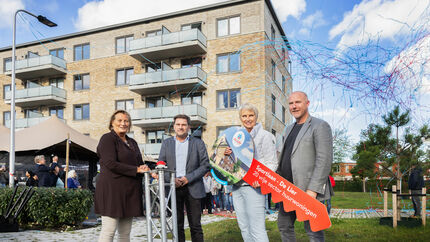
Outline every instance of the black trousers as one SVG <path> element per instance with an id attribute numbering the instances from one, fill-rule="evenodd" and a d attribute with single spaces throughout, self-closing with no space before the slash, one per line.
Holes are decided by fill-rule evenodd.
<path id="1" fill-rule="evenodd" d="M 212 207 L 213 209 L 212 202 L 212 195 L 209 191 L 209 193 L 206 193 L 206 197 L 202 198 L 201 201 L 201 209 L 203 212 L 203 209 L 208 209 L 208 213 L 212 213 Z"/>
<path id="2" fill-rule="evenodd" d="M 188 190 L 188 186 L 186 185 L 176 189 L 177 212 L 178 226 L 178 242 L 185 242 L 184 223 L 184 205 L 186 210 L 191 233 L 191 238 L 193 242 L 203 242 L 204 240 L 203 235 L 203 231 L 201 225 L 201 199 L 196 199 L 191 196 Z"/>

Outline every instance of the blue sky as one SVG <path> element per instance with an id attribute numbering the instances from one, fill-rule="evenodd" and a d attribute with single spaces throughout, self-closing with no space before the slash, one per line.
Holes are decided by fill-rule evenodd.
<path id="1" fill-rule="evenodd" d="M 381 122 L 380 116 L 398 104 L 405 108 L 411 108 L 415 127 L 429 122 L 430 102 L 430 64 L 429 10 L 430 0 L 371 0 L 367 1 L 347 0 L 271 0 L 293 49 L 290 54 L 292 59 L 293 89 L 306 91 L 309 95 L 311 103 L 311 113 L 326 120 L 335 128 L 346 128 L 354 141 L 358 141 L 360 130 L 365 129 L 370 122 Z M 0 47 L 10 46 L 12 42 L 12 17 L 15 10 L 21 8 L 46 16 L 60 26 L 53 28 L 49 28 L 40 24 L 34 19 L 25 15 L 18 18 L 17 43 L 21 43 L 127 21 L 222 1 L 225 0 L 159 0 L 151 3 L 150 7 L 141 0 L 107 0 L 101 1 L 79 0 L 0 0 Z"/>

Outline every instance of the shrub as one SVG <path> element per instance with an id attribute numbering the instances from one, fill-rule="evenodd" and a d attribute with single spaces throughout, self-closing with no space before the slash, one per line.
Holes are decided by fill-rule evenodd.
<path id="1" fill-rule="evenodd" d="M 21 213 L 18 217 L 19 226 L 37 226 L 53 228 L 57 228 L 66 225 L 79 225 L 87 216 L 93 203 L 93 195 L 89 190 L 73 189 L 66 190 L 61 188 L 33 188 L 35 192 Z M 13 193 L 13 189 L 9 188 L 0 188 L 0 212 L 3 214 Z M 16 200 L 24 188 L 20 186 L 14 200 Z"/>

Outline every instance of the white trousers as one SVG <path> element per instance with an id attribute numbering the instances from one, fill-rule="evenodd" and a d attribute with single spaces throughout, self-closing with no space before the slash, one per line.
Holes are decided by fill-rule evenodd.
<path id="1" fill-rule="evenodd" d="M 107 216 L 102 216 L 102 226 L 98 242 L 112 242 L 114 238 L 116 230 L 118 230 L 118 241 L 121 242 L 129 242 L 130 240 L 130 236 L 132 224 L 132 217 L 126 218 L 115 218 Z"/>

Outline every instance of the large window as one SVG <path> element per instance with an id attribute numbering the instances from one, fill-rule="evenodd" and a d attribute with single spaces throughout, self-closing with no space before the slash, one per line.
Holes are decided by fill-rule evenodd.
<path id="1" fill-rule="evenodd" d="M 3 125 L 6 126 L 6 124 L 10 121 L 11 117 L 11 115 L 10 111 L 5 111 L 7 112 L 3 112 Z"/>
<path id="2" fill-rule="evenodd" d="M 31 109 L 24 109 L 24 118 L 31 118 L 40 117 L 40 114 L 38 109 L 33 108 Z"/>
<path id="3" fill-rule="evenodd" d="M 79 74 L 74 76 L 74 90 L 80 90 L 89 89 L 90 87 L 90 78 L 89 74 Z"/>
<path id="4" fill-rule="evenodd" d="M 286 88 L 286 80 L 285 76 L 282 76 L 282 85 L 281 83 L 282 87 L 281 88 L 282 92 L 285 92 Z"/>
<path id="5" fill-rule="evenodd" d="M 64 59 L 64 48 L 60 48 L 58 49 L 54 49 L 49 51 L 50 55 L 55 56 L 59 58 Z"/>
<path id="6" fill-rule="evenodd" d="M 11 85 L 9 84 L 7 85 L 3 85 L 3 99 L 7 98 L 6 97 L 6 93 L 10 91 L 11 91 Z"/>
<path id="7" fill-rule="evenodd" d="M 276 64 L 272 59 L 271 63 L 271 67 L 272 65 L 271 72 L 272 70 L 271 75 L 272 81 L 275 81 L 276 75 Z"/>
<path id="8" fill-rule="evenodd" d="M 282 122 L 285 123 L 286 119 L 286 110 L 284 106 L 282 106 Z"/>
<path id="9" fill-rule="evenodd" d="M 217 109 L 237 109 L 240 105 L 240 89 L 235 89 L 233 90 L 227 90 L 217 91 Z"/>
<path id="10" fill-rule="evenodd" d="M 48 81 L 50 81 L 50 85 L 58 88 L 64 88 L 64 78 L 53 78 Z"/>
<path id="11" fill-rule="evenodd" d="M 272 114 L 275 115 L 276 115 L 276 98 L 273 94 L 271 96 L 272 100 Z"/>
<path id="12" fill-rule="evenodd" d="M 128 110 L 126 111 L 133 109 L 134 107 L 134 100 L 132 99 L 128 100 L 117 100 L 115 103 L 115 110 Z"/>
<path id="13" fill-rule="evenodd" d="M 181 64 L 182 68 L 184 68 L 196 66 L 201 67 L 202 65 L 202 58 L 200 57 L 195 57 L 197 58 L 183 59 L 181 60 Z"/>
<path id="14" fill-rule="evenodd" d="M 162 69 L 162 64 L 160 63 L 150 63 L 152 64 L 147 64 L 146 67 L 146 72 L 154 72 L 161 71 Z"/>
<path id="15" fill-rule="evenodd" d="M 133 68 L 126 68 L 122 69 L 116 70 L 116 85 L 128 85 L 130 81 L 130 76 L 134 74 L 134 72 Z"/>
<path id="16" fill-rule="evenodd" d="M 223 132 L 227 129 L 234 126 L 235 125 L 230 125 L 232 126 L 220 126 L 216 127 L 217 137 Z"/>
<path id="17" fill-rule="evenodd" d="M 233 53 L 221 54 L 217 55 L 217 71 L 218 73 L 222 73 L 235 72 L 240 71 L 240 54 L 239 52 L 235 52 Z"/>
<path id="18" fill-rule="evenodd" d="M 74 120 L 88 120 L 90 119 L 90 115 L 89 104 L 76 104 L 78 105 L 74 105 Z"/>
<path id="19" fill-rule="evenodd" d="M 235 34 L 239 34 L 241 30 L 240 25 L 240 16 L 233 16 L 235 17 L 230 17 L 219 19 L 217 21 L 217 36 L 221 37 L 222 36 L 232 35 Z"/>
<path id="20" fill-rule="evenodd" d="M 64 118 L 64 108 L 62 107 L 50 107 L 49 110 L 50 116 L 55 115 L 59 118 L 62 119 Z"/>
<path id="21" fill-rule="evenodd" d="M 160 29 L 157 30 L 149 31 L 146 32 L 146 36 L 149 37 L 153 36 L 162 35 L 162 30 Z"/>
<path id="22" fill-rule="evenodd" d="M 12 57 L 8 57 L 10 58 L 4 58 L 3 61 L 3 71 L 5 72 L 7 69 L 10 70 L 12 69 L 12 67 L 10 64 L 9 68 L 6 68 L 9 63 L 12 63 Z"/>
<path id="23" fill-rule="evenodd" d="M 124 53 L 128 52 L 130 47 L 130 41 L 133 40 L 134 37 L 132 36 L 122 36 L 124 37 L 120 37 L 116 38 L 116 52 L 117 54 Z"/>
<path id="24" fill-rule="evenodd" d="M 147 135 L 146 137 L 147 139 L 146 143 L 162 143 L 163 137 L 163 136 L 165 132 L 164 130 L 156 130 L 154 131 L 147 131 Z"/>
<path id="25" fill-rule="evenodd" d="M 182 94 L 181 97 L 181 103 L 182 105 L 195 104 L 202 104 L 202 93 L 194 93 L 190 94 Z"/>
<path id="26" fill-rule="evenodd" d="M 84 44 L 74 46 L 74 61 L 76 61 L 88 59 L 90 58 L 90 44 L 88 43 Z"/>
<path id="27" fill-rule="evenodd" d="M 186 24 L 181 26 L 181 30 L 183 31 L 184 30 L 197 29 L 201 30 L 201 22 L 197 22 L 199 23 Z"/>
<path id="28" fill-rule="evenodd" d="M 150 97 L 146 98 L 146 107 L 149 108 L 159 107 L 172 106 L 172 102 L 161 96 L 157 96 L 159 97 Z"/>
<path id="29" fill-rule="evenodd" d="M 274 41 L 275 41 L 276 33 L 274 28 L 272 24 L 271 29 L 271 40 Z"/>

